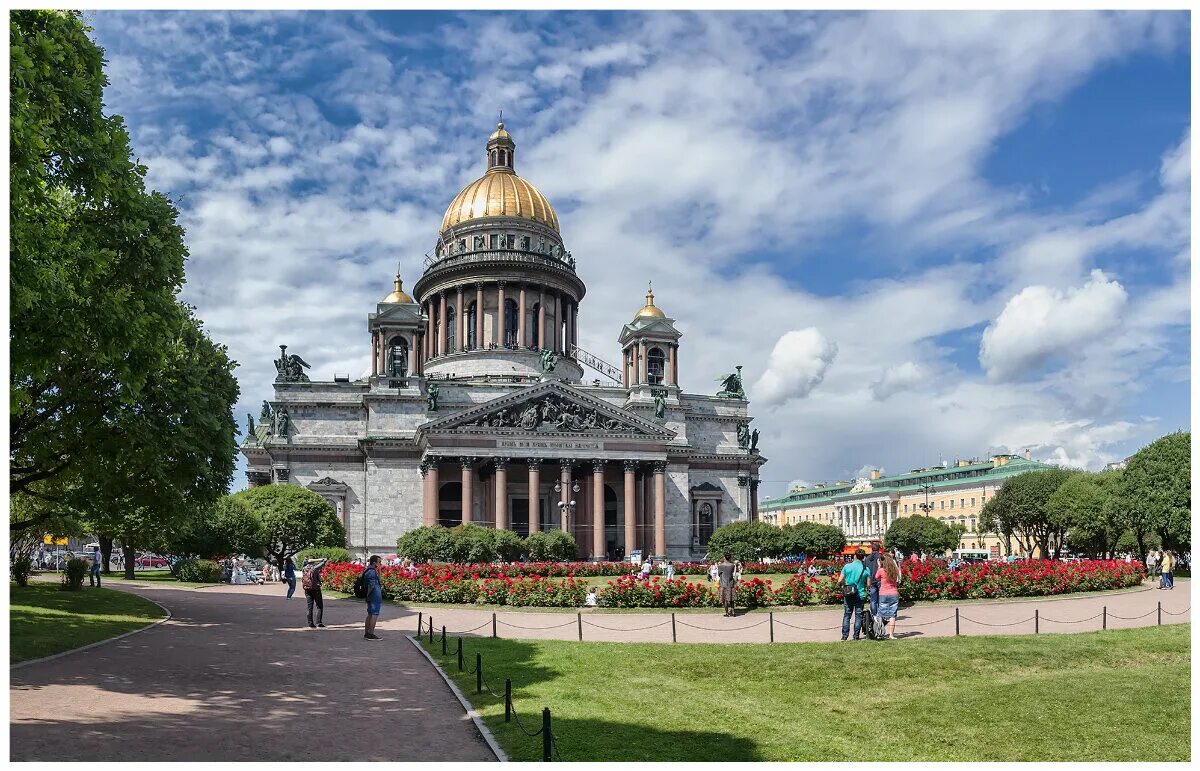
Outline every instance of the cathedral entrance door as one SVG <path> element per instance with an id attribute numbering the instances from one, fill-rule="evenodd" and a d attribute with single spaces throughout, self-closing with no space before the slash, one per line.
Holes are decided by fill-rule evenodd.
<path id="1" fill-rule="evenodd" d="M 521 537 L 524 538 L 528 536 L 529 521 L 528 517 L 529 511 L 529 502 L 527 497 L 521 496 L 510 496 L 509 502 L 510 528 Z"/>

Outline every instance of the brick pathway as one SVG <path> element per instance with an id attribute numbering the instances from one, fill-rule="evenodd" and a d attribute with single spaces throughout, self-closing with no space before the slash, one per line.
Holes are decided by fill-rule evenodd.
<path id="1" fill-rule="evenodd" d="M 149 630 L 91 650 L 10 671 L 10 760 L 183 761 L 484 761 L 496 759 L 439 675 L 397 630 L 399 608 L 387 608 L 393 623 L 379 632 L 385 639 L 373 642 L 362 639 L 363 605 L 340 601 L 326 601 L 325 629 L 307 629 L 303 595 L 286 601 L 279 586 L 190 589 L 124 585 L 114 580 L 108 586 L 133 590 L 170 608 L 174 618 Z"/>

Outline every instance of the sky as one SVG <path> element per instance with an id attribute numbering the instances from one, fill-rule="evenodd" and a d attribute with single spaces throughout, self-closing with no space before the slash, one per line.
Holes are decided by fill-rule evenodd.
<path id="1" fill-rule="evenodd" d="M 371 361 L 366 316 L 389 291 L 398 261 L 411 288 L 452 197 L 486 168 L 484 145 L 500 111 L 516 142 L 516 170 L 549 197 L 588 291 L 579 314 L 579 346 L 609 361 L 619 360 L 618 333 L 642 304 L 647 280 L 653 280 L 657 303 L 681 329 L 680 382 L 687 392 L 716 393 L 718 376 L 742 364 L 764 457 L 762 496 L 781 495 L 791 483 L 843 480 L 1009 451 L 1072 467 L 1097 469 L 1190 422 L 1190 19 L 1188 13 L 776 12 L 100 12 L 87 16 L 108 61 L 107 109 L 124 117 L 150 186 L 177 201 L 190 253 L 184 297 L 239 364 L 239 423 L 269 397 L 280 343 L 310 362 L 313 379 L 366 375 Z"/>

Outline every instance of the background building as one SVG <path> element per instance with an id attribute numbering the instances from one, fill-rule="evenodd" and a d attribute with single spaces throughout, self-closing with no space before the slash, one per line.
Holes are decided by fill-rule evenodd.
<path id="1" fill-rule="evenodd" d="M 1051 467 L 1030 459 L 1028 449 L 1024 456 L 997 455 L 986 461 L 960 460 L 951 465 L 912 470 L 905 474 L 885 476 L 874 470 L 869 478 L 794 488 L 786 496 L 765 501 L 759 506 L 762 520 L 781 526 L 808 521 L 838 526 L 844 531 L 850 544 L 865 544 L 882 538 L 888 526 L 900 517 L 927 513 L 920 507 L 927 504 L 930 508 L 927 514 L 949 524 L 960 524 L 966 528 L 959 548 L 991 550 L 996 557 L 1003 553 L 1002 540 L 993 534 L 983 537 L 977 533 L 978 518 L 984 504 L 1010 476 Z"/>
<path id="2" fill-rule="evenodd" d="M 446 211 L 435 246 L 410 296 L 399 278 L 367 320 L 372 372 L 361 380 L 309 381 L 304 360 L 281 347 L 274 392 L 243 445 L 249 484 L 301 484 L 327 497 L 345 524 L 349 548 L 365 553 L 393 551 L 398 536 L 421 525 L 473 523 L 527 533 L 556 527 L 573 533 L 585 557 L 618 559 L 633 550 L 680 559 L 701 558 L 710 533 L 720 525 L 754 516 L 761 463 L 738 367 L 716 395 L 685 394 L 678 381 L 681 333 L 648 291 L 643 305 L 618 333 L 621 366 L 612 365 L 576 346 L 578 311 L 587 289 L 560 234 L 557 214 L 544 196 L 514 171 L 515 143 L 501 122 L 488 140 L 486 173 L 457 194 Z M 585 384 L 585 366 L 600 375 Z"/>

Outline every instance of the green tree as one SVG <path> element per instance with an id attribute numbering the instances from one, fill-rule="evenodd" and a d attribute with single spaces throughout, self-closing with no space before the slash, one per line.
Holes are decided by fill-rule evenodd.
<path id="1" fill-rule="evenodd" d="M 827 555 L 841 552 L 846 543 L 845 535 L 841 529 L 835 526 L 814 522 L 801 522 L 794 525 L 786 525 L 781 528 L 781 556 L 796 556 L 803 554 L 813 557 L 817 555 Z"/>
<path id="2" fill-rule="evenodd" d="M 774 558 L 782 555 L 787 547 L 784 536 L 783 529 L 761 521 L 738 521 L 717 528 L 709 539 L 707 550 L 709 557 L 719 559 L 725 552 L 729 552 L 734 558 L 743 562 L 758 560 L 768 557 Z"/>
<path id="3" fill-rule="evenodd" d="M 1094 558 L 1105 558 L 1112 555 L 1122 530 L 1115 520 L 1115 508 L 1113 504 L 1113 488 L 1121 472 L 1078 472 L 1070 476 L 1048 499 L 1047 508 L 1051 520 L 1066 523 L 1067 531 L 1066 542 L 1072 551 L 1086 554 Z"/>
<path id="4" fill-rule="evenodd" d="M 406 557 L 417 563 L 423 563 L 433 561 L 446 561 L 450 559 L 451 543 L 450 529 L 438 525 L 419 527 L 404 534 L 397 539 L 396 546 L 396 553 L 402 558 Z"/>
<path id="5" fill-rule="evenodd" d="M 1115 518 L 1120 525 L 1131 530 L 1137 543 L 1140 556 L 1144 561 L 1150 535 L 1155 535 L 1163 547 L 1180 551 L 1190 550 L 1190 432 L 1181 431 L 1161 437 L 1134 454 L 1128 461 L 1115 490 Z"/>
<path id="6" fill-rule="evenodd" d="M 243 554 L 263 554 L 265 537 L 262 521 L 250 507 L 244 498 L 232 494 L 221 497 L 208 511 L 193 519 L 168 551 L 180 557 L 198 557 L 206 559 Z"/>
<path id="7" fill-rule="evenodd" d="M 515 562 L 526 553 L 525 540 L 511 530 L 504 529 L 495 531 L 494 546 L 496 558 L 506 562 Z"/>
<path id="8" fill-rule="evenodd" d="M 529 559 L 536 561 L 567 561 L 575 559 L 578 552 L 578 547 L 576 541 L 570 534 L 557 529 L 532 533 L 525 539 L 525 550 Z"/>
<path id="9" fill-rule="evenodd" d="M 320 545 L 345 545 L 341 544 L 318 544 L 317 540 L 323 532 L 334 529 L 330 520 L 337 520 L 333 507 L 318 494 L 297 485 L 287 484 L 271 484 L 248 489 L 236 494 L 263 523 L 262 540 L 263 552 L 271 562 L 281 567 L 287 557 L 293 556 L 302 549 Z"/>
<path id="10" fill-rule="evenodd" d="M 960 530 L 952 527 L 933 517 L 918 515 L 899 518 L 890 525 L 884 535 L 884 547 L 890 550 L 896 549 L 907 555 L 916 554 L 930 556 L 941 556 L 947 551 L 957 548 L 960 542 Z"/>
<path id="11" fill-rule="evenodd" d="M 1048 507 L 1049 499 L 1074 472 L 1064 469 L 1047 469 L 1024 473 L 1008 478 L 993 497 L 985 504 L 981 516 L 981 527 L 988 532 L 997 532 L 1008 538 L 1013 538 L 1026 558 L 1032 558 L 1035 549 L 1040 549 L 1042 557 L 1057 558 L 1067 531 L 1068 523 Z"/>
<path id="12" fill-rule="evenodd" d="M 496 530 L 469 523 L 464 523 L 450 529 L 451 542 L 450 553 L 450 561 L 464 563 L 489 562 L 496 558 Z"/>

